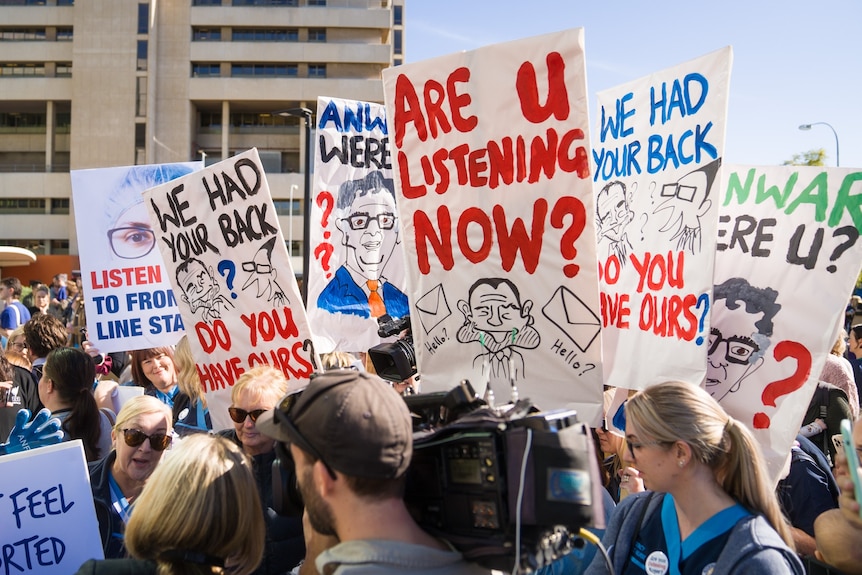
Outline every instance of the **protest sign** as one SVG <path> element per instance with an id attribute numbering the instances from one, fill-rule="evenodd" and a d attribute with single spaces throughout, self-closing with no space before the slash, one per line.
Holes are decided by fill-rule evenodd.
<path id="1" fill-rule="evenodd" d="M 100 559 L 104 557 L 82 441 L 76 440 L 55 445 L 0 457 L 0 572 L 66 575 L 76 572 L 80 565 L 89 559 Z"/>
<path id="2" fill-rule="evenodd" d="M 581 28 L 502 44 L 383 70 L 388 125 L 393 129 L 393 160 L 407 269 L 413 332 L 423 391 L 448 390 L 467 378 L 481 395 L 490 387 L 499 403 L 514 399 L 513 388 L 543 409 L 575 407 L 585 421 L 597 419 L 601 410 L 601 347 L 597 275 L 590 166 L 583 32 Z"/>
<path id="3" fill-rule="evenodd" d="M 843 322 L 844 312 L 862 264 L 862 242 L 857 241 L 862 227 L 862 170 L 802 166 L 763 167 L 727 166 L 720 201 L 717 250 L 705 388 L 718 400 L 728 413 L 751 428 L 765 450 L 773 479 L 777 481 L 791 444 L 799 429 L 825 362 Z"/>
<path id="4" fill-rule="evenodd" d="M 600 280 L 605 384 L 637 390 L 670 379 L 700 384 L 704 375 L 714 261 L 720 165 L 723 153 L 732 52 L 729 47 L 598 94 L 598 143 L 593 150 L 598 262 Z"/>
<path id="5" fill-rule="evenodd" d="M 256 365 L 270 365 L 281 370 L 289 381 L 306 383 L 313 369 L 310 333 L 304 308 L 257 150 L 253 149 L 171 182 L 148 190 L 144 194 L 149 214 L 187 332 L 201 382 L 205 389 L 214 429 L 233 427 L 227 412 L 232 387 L 240 375 Z"/>
<path id="6" fill-rule="evenodd" d="M 71 171 L 71 178 L 87 325 L 87 338 L 103 353 L 136 350 L 175 344 L 184 333 L 184 326 L 159 251 L 155 249 L 155 239 L 141 194 L 146 189 L 202 168 L 202 162 L 132 166 Z"/>
<path id="7" fill-rule="evenodd" d="M 337 350 L 350 352 L 363 351 L 380 343 L 377 317 L 385 314 L 396 320 L 409 314 L 405 285 L 403 254 L 395 199 L 388 128 L 383 105 L 320 96 L 318 100 L 317 142 L 310 222 L 311 251 L 313 255 L 308 274 L 308 319 L 314 327 L 316 352 Z"/>

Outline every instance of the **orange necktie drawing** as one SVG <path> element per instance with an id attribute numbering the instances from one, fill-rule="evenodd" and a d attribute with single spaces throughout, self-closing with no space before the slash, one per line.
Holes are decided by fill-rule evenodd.
<path id="1" fill-rule="evenodd" d="M 370 292 L 368 299 L 369 307 L 371 314 L 371 316 L 375 318 L 383 316 L 386 312 L 386 308 L 382 297 L 378 292 L 379 284 L 379 280 L 369 280 L 366 282 Z"/>

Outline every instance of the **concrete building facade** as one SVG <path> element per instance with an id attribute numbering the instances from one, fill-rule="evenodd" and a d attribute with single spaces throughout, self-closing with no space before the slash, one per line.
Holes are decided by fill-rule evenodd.
<path id="1" fill-rule="evenodd" d="M 73 206 L 69 170 L 204 159 L 208 165 L 255 146 L 259 150 L 296 271 L 301 272 L 305 141 L 301 118 L 274 114 L 281 110 L 303 107 L 315 110 L 318 95 L 383 102 L 381 70 L 403 61 L 403 0 L 0 0 L 0 243 L 30 249 L 39 254 L 78 254 L 73 213 L 87 206 Z"/>

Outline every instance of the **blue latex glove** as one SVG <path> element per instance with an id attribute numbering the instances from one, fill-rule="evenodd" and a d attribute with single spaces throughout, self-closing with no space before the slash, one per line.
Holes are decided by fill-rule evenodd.
<path id="1" fill-rule="evenodd" d="M 40 410 L 32 421 L 30 421 L 30 411 L 26 409 L 19 409 L 16 418 L 16 423 L 12 430 L 6 443 L 0 444 L 0 455 L 19 452 L 59 443 L 64 439 L 64 433 L 59 419 L 51 417 L 51 412 L 47 409 Z"/>

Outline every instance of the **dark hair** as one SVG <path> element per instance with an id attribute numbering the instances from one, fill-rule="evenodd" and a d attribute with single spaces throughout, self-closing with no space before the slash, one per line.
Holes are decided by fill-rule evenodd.
<path id="1" fill-rule="evenodd" d="M 92 392 L 93 385 L 95 381 L 95 367 L 93 359 L 81 350 L 75 348 L 63 347 L 50 352 L 44 366 L 43 377 L 50 380 L 56 393 L 64 403 L 71 405 L 71 411 L 63 422 L 63 428 L 71 439 L 82 439 L 86 457 L 89 462 L 99 458 L 99 442 L 101 434 L 101 413 Z"/>
<path id="2" fill-rule="evenodd" d="M 506 278 L 497 278 L 482 278 L 473 283 L 468 292 L 468 302 L 474 291 L 481 285 L 488 285 L 493 289 L 498 290 L 500 285 L 507 285 L 513 293 L 514 296 L 519 307 L 521 304 L 520 294 L 516 285 L 510 280 Z"/>
<path id="3" fill-rule="evenodd" d="M 858 340 L 862 339 L 862 324 L 855 324 L 857 325 L 853 325 L 850 329 L 850 333 L 851 331 L 857 340 Z"/>
<path id="4" fill-rule="evenodd" d="M 32 355 L 36 358 L 46 358 L 51 351 L 65 346 L 68 338 L 68 334 L 64 323 L 59 319 L 49 314 L 37 314 L 24 324 L 23 330 L 26 341 Z"/>
<path id="5" fill-rule="evenodd" d="M 751 285 L 743 278 L 730 278 L 721 284 L 715 285 L 713 301 L 726 298 L 726 305 L 728 309 L 734 310 L 739 307 L 739 302 L 743 302 L 747 313 L 751 314 L 764 313 L 763 317 L 755 323 L 760 333 L 766 336 L 771 336 L 773 331 L 773 319 L 782 306 L 776 303 L 778 292 L 771 288 L 758 288 Z"/>
<path id="6" fill-rule="evenodd" d="M 363 178 L 345 181 L 340 185 L 337 200 L 337 209 L 342 209 L 349 208 L 355 199 L 363 196 L 384 191 L 388 192 L 394 201 L 395 197 L 394 192 L 394 180 L 390 178 L 385 178 L 382 172 L 378 171 L 371 171 Z"/>
<path id="7" fill-rule="evenodd" d="M 14 369 L 13 364 L 10 363 L 3 353 L 0 353 L 0 381 L 9 381 L 13 379 L 14 373 Z"/>
<path id="8" fill-rule="evenodd" d="M 18 299 L 21 295 L 22 291 L 22 285 L 20 281 L 17 277 L 7 277 L 2 280 L 2 285 L 12 290 L 13 297 Z"/>
<path id="9" fill-rule="evenodd" d="M 142 363 L 147 359 L 153 358 L 163 354 L 169 356 L 173 362 L 174 355 L 172 347 L 158 347 L 132 351 L 132 355 L 131 366 L 132 378 L 135 384 L 144 387 L 151 385 L 151 383 L 143 372 Z"/>

